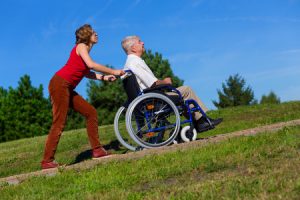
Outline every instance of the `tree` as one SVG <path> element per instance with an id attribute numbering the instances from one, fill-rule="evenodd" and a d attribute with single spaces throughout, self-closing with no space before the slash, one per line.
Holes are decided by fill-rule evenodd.
<path id="1" fill-rule="evenodd" d="M 7 141 L 21 138 L 37 136 L 46 134 L 50 128 L 51 122 L 51 109 L 50 100 L 43 98 L 43 88 L 41 84 L 37 89 L 31 85 L 30 77 L 27 75 L 23 75 L 18 83 L 18 87 L 14 89 L 10 86 L 8 91 L 2 88 L 0 90 L 0 128 L 1 132 L 0 141 Z"/>
<path id="2" fill-rule="evenodd" d="M 108 82 L 106 81 L 102 81 L 104 82 L 90 80 L 88 83 L 88 91 L 87 89 L 88 96 L 88 100 L 97 110 L 98 114 L 98 118 L 99 124 L 110 124 L 113 122 L 114 116 L 117 111 L 118 108 L 125 102 L 127 98 L 120 80 L 118 80 L 113 83 Z"/>
<path id="3" fill-rule="evenodd" d="M 218 92 L 219 98 L 219 102 L 213 101 L 213 104 L 218 108 L 222 108 L 235 106 L 244 105 L 249 105 L 256 104 L 257 102 L 254 98 L 254 93 L 251 88 L 250 86 L 249 86 L 245 88 L 245 84 L 246 84 L 245 80 L 238 74 L 237 74 L 233 76 L 230 76 L 227 81 L 226 79 L 226 84 L 222 82 L 222 87 L 223 91 L 222 93 L 219 89 Z"/>
<path id="4" fill-rule="evenodd" d="M 124 91 L 121 80 L 118 80 L 113 83 L 94 81 L 95 80 L 90 80 L 87 85 L 88 101 L 96 108 L 98 112 L 99 124 L 108 124 L 112 123 L 116 112 L 119 107 L 124 104 L 127 99 L 126 93 Z M 169 63 L 167 59 L 163 59 L 161 54 L 158 53 L 152 54 L 151 50 L 149 50 L 144 53 L 142 57 L 154 73 L 157 78 L 161 79 L 167 77 L 171 77 L 173 81 L 173 85 L 177 87 L 183 84 L 183 80 L 174 75 L 172 71 Z"/>
<path id="5" fill-rule="evenodd" d="M 280 102 L 280 98 L 278 97 L 277 96 L 272 90 L 268 95 L 263 95 L 260 101 L 260 104 L 279 104 Z"/>
<path id="6" fill-rule="evenodd" d="M 1 143 L 1 138 L 4 137 L 5 125 L 5 115 L 4 111 L 5 103 L 5 99 L 7 95 L 7 90 L 3 89 L 5 88 L 0 87 L 0 134 L 1 132 L 0 137 L 0 141 Z"/>
<path id="7" fill-rule="evenodd" d="M 143 59 L 153 72 L 156 77 L 160 79 L 162 79 L 166 77 L 171 77 L 172 79 L 172 85 L 175 87 L 182 86 L 184 81 L 178 77 L 174 75 L 168 60 L 162 58 L 162 54 L 155 52 L 153 55 L 151 51 L 152 50 L 147 50 L 142 56 Z"/>

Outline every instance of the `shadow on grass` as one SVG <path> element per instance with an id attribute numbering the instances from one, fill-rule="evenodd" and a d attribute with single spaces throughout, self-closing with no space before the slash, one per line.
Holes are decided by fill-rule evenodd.
<path id="1" fill-rule="evenodd" d="M 105 148 L 103 149 L 109 150 L 120 151 L 121 150 L 120 145 L 121 145 L 119 141 L 118 140 L 114 140 L 112 141 L 108 144 L 103 146 Z"/>
<path id="2" fill-rule="evenodd" d="M 75 164 L 81 162 L 85 160 L 91 159 L 92 157 L 92 150 L 87 150 L 85 151 L 84 151 L 77 155 L 74 161 L 75 162 L 70 163 L 70 165 Z"/>
<path id="3" fill-rule="evenodd" d="M 77 155 L 74 161 L 75 162 L 70 163 L 70 165 L 78 163 L 92 158 L 92 150 L 88 150 L 84 151 Z M 123 149 L 120 148 L 120 144 L 118 140 L 114 140 L 109 143 L 110 144 L 103 145 L 103 148 L 106 150 L 122 151 Z M 127 152 L 128 151 L 124 151 L 122 152 L 123 154 Z"/>

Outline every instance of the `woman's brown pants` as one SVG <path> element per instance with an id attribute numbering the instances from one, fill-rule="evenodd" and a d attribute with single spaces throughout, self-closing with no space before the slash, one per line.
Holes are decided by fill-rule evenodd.
<path id="1" fill-rule="evenodd" d="M 69 82 L 57 75 L 54 75 L 50 82 L 49 87 L 49 94 L 51 99 L 53 119 L 51 128 L 48 135 L 45 146 L 44 156 L 42 162 L 50 162 L 54 160 L 54 156 L 56 151 L 59 140 L 65 125 L 67 117 L 68 109 L 71 108 L 83 115 L 86 119 L 87 132 L 90 144 L 93 150 L 101 146 L 99 141 L 98 134 L 98 122 L 97 113 L 96 109 L 85 100 L 73 90 L 73 86 Z"/>

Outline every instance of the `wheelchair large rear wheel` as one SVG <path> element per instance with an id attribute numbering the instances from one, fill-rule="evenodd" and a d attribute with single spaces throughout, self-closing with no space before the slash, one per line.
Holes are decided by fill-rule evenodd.
<path id="1" fill-rule="evenodd" d="M 180 127 L 180 116 L 177 108 L 173 102 L 167 97 L 161 94 L 155 93 L 148 93 L 138 97 L 130 104 L 126 113 L 126 127 L 128 132 L 134 141 L 139 145 L 146 148 L 152 148 L 164 146 L 169 144 L 173 142 L 179 131 Z"/>
<path id="2" fill-rule="evenodd" d="M 125 124 L 125 114 L 127 109 L 123 106 L 119 108 L 115 116 L 114 121 L 114 131 L 117 138 L 120 143 L 125 147 L 130 150 L 135 151 L 139 149 L 139 148 L 127 132 Z"/>

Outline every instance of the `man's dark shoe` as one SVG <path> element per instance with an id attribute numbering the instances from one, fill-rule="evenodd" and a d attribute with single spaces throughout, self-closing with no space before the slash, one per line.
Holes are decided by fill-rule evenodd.
<path id="1" fill-rule="evenodd" d="M 210 120 L 211 124 L 211 126 L 208 122 L 206 118 L 202 117 L 200 119 L 195 122 L 195 128 L 198 133 L 202 132 L 207 131 L 214 128 L 214 127 L 219 124 L 224 120 L 221 118 L 214 119 L 208 118 Z"/>
<path id="2" fill-rule="evenodd" d="M 99 148 L 93 149 L 92 154 L 92 159 L 98 159 L 102 157 L 112 155 L 106 151 L 103 147 L 101 147 Z"/>
<path id="3" fill-rule="evenodd" d="M 214 126 L 216 126 L 222 122 L 223 120 L 223 118 L 221 118 L 213 119 L 209 118 L 211 122 Z"/>
<path id="4" fill-rule="evenodd" d="M 41 164 L 41 168 L 44 169 L 56 168 L 60 166 L 56 161 L 46 162 L 42 161 Z"/>

